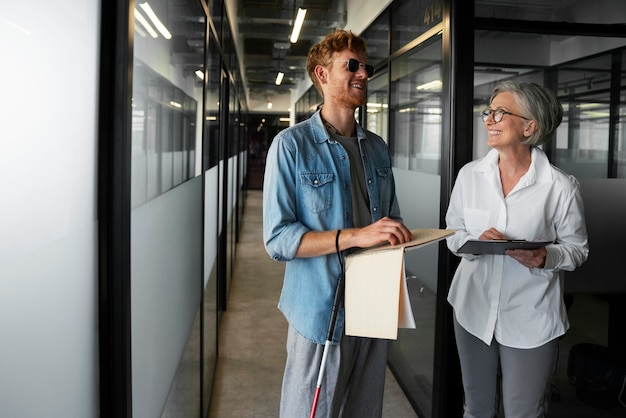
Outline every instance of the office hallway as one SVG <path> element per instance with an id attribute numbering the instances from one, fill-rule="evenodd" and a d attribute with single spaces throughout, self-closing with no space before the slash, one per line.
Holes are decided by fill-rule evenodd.
<path id="1" fill-rule="evenodd" d="M 226 310 L 222 315 L 219 333 L 219 355 L 209 414 L 209 418 L 252 417 L 266 418 L 278 416 L 282 376 L 286 354 L 285 347 L 287 324 L 277 307 L 285 264 L 272 261 L 265 251 L 262 241 L 262 191 L 248 189 L 239 242 L 237 246 L 237 256 Z M 386 382 L 383 418 L 414 418 L 416 415 L 392 374 L 388 370 Z"/>

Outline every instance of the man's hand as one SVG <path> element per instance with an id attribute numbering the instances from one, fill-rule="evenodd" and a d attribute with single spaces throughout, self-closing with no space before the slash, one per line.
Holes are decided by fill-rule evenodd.
<path id="1" fill-rule="evenodd" d="M 356 247 L 364 248 L 373 246 L 388 242 L 392 245 L 402 244 L 413 239 L 413 236 L 410 230 L 400 222 L 387 217 L 384 217 L 374 223 L 362 228 L 353 229 L 347 230 L 346 239 L 347 248 Z"/>
<path id="2" fill-rule="evenodd" d="M 401 244 L 409 241 L 413 239 L 413 234 L 402 223 L 386 217 L 374 223 L 362 228 L 350 228 L 341 231 L 339 239 L 339 249 L 344 250 L 355 247 L 364 248 L 375 246 L 387 242 L 393 245 Z M 304 234 L 300 243 L 296 256 L 301 258 L 312 257 L 330 254 L 335 252 L 335 244 L 336 230 L 332 231 L 310 231 Z"/>

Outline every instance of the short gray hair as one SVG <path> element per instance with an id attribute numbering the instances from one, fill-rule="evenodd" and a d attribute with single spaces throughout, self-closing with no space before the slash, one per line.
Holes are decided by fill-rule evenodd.
<path id="1" fill-rule="evenodd" d="M 546 88 L 535 83 L 511 81 L 505 81 L 494 88 L 489 101 L 490 104 L 498 93 L 511 92 L 520 108 L 521 116 L 527 119 L 536 121 L 537 129 L 524 143 L 530 146 L 539 146 L 544 144 L 550 140 L 562 120 L 563 114 L 563 109 L 555 94 Z"/>

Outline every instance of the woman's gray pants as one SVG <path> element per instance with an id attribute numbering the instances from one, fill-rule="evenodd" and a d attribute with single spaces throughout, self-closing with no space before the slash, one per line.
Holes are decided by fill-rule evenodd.
<path id="1" fill-rule="evenodd" d="M 458 324 L 455 317 L 454 321 L 455 333 L 461 366 L 463 384 L 465 395 L 464 418 L 492 418 L 498 416 L 500 393 L 498 385 L 500 370 L 502 382 L 501 391 L 502 401 L 506 418 L 543 418 L 547 413 L 547 407 L 550 395 L 550 383 L 555 369 L 558 351 L 558 339 L 553 340 L 539 347 L 531 349 L 518 349 L 504 346 L 493 340 L 489 346 L 468 332 Z"/>

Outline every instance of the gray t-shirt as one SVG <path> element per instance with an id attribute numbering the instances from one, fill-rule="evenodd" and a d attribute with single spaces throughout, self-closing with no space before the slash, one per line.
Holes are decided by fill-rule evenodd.
<path id="1" fill-rule="evenodd" d="M 369 205 L 369 198 L 367 190 L 367 186 L 363 164 L 360 153 L 357 137 L 346 137 L 329 132 L 332 138 L 338 141 L 344 148 L 348 154 L 350 165 L 350 178 L 353 220 L 353 227 L 363 227 L 372 223 L 372 218 Z"/>

